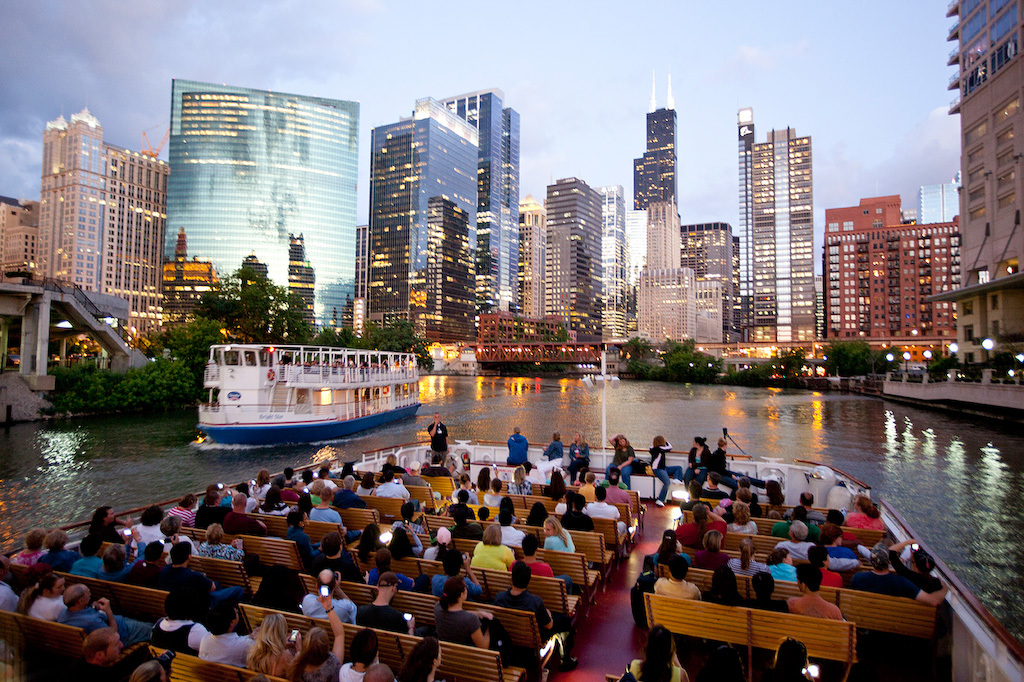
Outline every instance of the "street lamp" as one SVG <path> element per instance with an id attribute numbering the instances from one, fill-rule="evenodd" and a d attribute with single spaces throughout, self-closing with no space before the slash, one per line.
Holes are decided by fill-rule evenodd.
<path id="1" fill-rule="evenodd" d="M 933 354 L 931 350 L 925 350 L 923 354 L 925 358 L 925 359 L 929 360 L 933 358 Z"/>
<path id="2" fill-rule="evenodd" d="M 601 386 L 602 422 L 602 451 L 607 447 L 607 392 L 608 384 L 611 383 L 613 388 L 618 388 L 619 376 L 608 375 L 607 370 L 607 350 L 602 348 L 601 359 L 601 374 L 596 376 L 586 376 L 583 380 L 584 385 L 589 388 L 593 387 L 595 381 L 600 382 Z"/>
<path id="3" fill-rule="evenodd" d="M 993 350 L 994 346 L 994 342 L 991 338 L 987 338 L 982 341 L 982 346 L 984 350 L 989 351 Z"/>
<path id="4" fill-rule="evenodd" d="M 952 354 L 957 354 L 959 349 L 958 343 L 954 342 L 949 345 L 949 352 Z"/>
<path id="5" fill-rule="evenodd" d="M 908 350 L 903 353 L 903 358 L 905 363 L 904 366 L 904 372 L 906 373 L 908 370 L 908 363 L 911 358 L 911 354 Z"/>

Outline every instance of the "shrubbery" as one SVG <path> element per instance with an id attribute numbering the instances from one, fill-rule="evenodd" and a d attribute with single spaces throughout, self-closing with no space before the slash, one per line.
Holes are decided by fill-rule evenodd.
<path id="1" fill-rule="evenodd" d="M 195 403 L 197 396 L 192 374 L 182 363 L 159 359 L 142 368 L 130 370 L 124 373 L 116 373 L 91 367 L 52 368 L 51 373 L 56 379 L 56 389 L 47 396 L 56 413 L 97 413 L 159 411 L 191 405 Z"/>

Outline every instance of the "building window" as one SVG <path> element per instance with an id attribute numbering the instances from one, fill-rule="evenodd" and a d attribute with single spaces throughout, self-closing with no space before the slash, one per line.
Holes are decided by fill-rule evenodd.
<path id="1" fill-rule="evenodd" d="M 1014 131 L 1012 126 L 1000 133 L 999 133 L 996 139 L 998 147 L 1010 142 L 1014 139 Z"/>
<path id="2" fill-rule="evenodd" d="M 987 130 L 987 122 L 983 120 L 965 132 L 964 141 L 966 145 L 972 144 L 986 134 Z"/>
<path id="3" fill-rule="evenodd" d="M 973 301 L 963 301 L 961 305 L 962 309 L 962 314 L 966 316 L 967 315 L 973 315 Z"/>
<path id="4" fill-rule="evenodd" d="M 993 294 L 990 299 L 991 303 L 990 304 L 991 310 L 998 310 L 999 307 L 998 302 L 998 294 Z"/>

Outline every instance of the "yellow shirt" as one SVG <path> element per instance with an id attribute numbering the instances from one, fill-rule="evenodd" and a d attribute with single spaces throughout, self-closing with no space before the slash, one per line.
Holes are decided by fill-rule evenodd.
<path id="1" fill-rule="evenodd" d="M 596 501 L 595 490 L 595 486 L 590 484 L 583 484 L 579 489 L 579 493 L 586 499 L 588 503 Z"/>
<path id="2" fill-rule="evenodd" d="M 671 682 L 688 682 L 688 675 L 682 668 L 674 666 L 672 668 L 672 673 Z M 630 673 L 634 675 L 639 682 L 644 682 L 640 676 L 642 665 L 642 659 L 634 659 L 630 664 L 629 669 Z"/>
<path id="3" fill-rule="evenodd" d="M 513 552 L 509 547 L 502 545 L 492 546 L 486 545 L 481 541 L 476 545 L 471 562 L 471 567 L 476 568 L 483 568 L 508 571 L 514 562 L 514 556 Z"/>

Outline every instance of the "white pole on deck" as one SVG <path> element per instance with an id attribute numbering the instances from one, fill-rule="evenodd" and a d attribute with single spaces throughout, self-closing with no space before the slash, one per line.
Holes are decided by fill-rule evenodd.
<path id="1" fill-rule="evenodd" d="M 607 386 L 608 382 L 607 371 L 607 351 L 602 349 L 601 360 L 602 394 L 601 398 L 602 410 L 602 452 L 606 448 L 608 440 L 607 437 Z"/>

